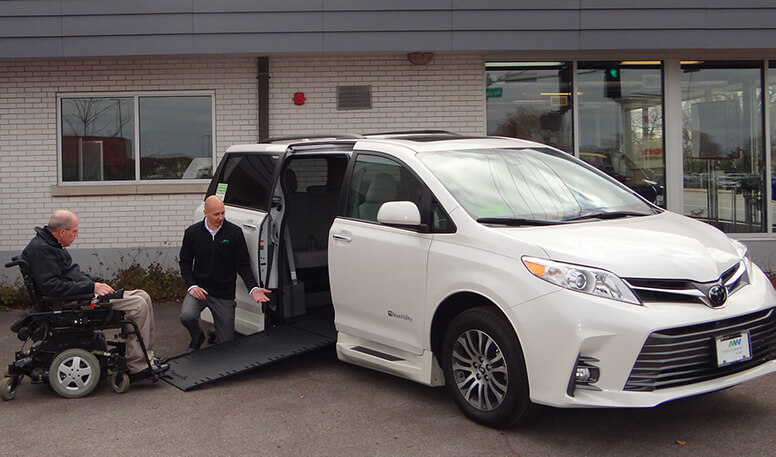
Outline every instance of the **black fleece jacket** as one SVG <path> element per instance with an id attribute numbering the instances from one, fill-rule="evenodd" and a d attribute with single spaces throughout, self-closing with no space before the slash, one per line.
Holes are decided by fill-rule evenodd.
<path id="1" fill-rule="evenodd" d="M 94 292 L 94 282 L 99 279 L 82 272 L 77 264 L 72 263 L 72 258 L 68 251 L 56 240 L 47 227 L 35 227 L 36 235 L 28 244 L 22 253 L 22 258 L 28 262 L 31 272 L 35 281 L 37 292 L 43 296 L 60 297 L 89 294 Z"/>
<path id="2" fill-rule="evenodd" d="M 242 231 L 237 225 L 225 220 L 214 239 L 206 228 L 204 220 L 187 227 L 185 231 L 179 258 L 179 263 L 181 274 L 186 284 L 187 288 L 196 285 L 205 289 L 209 295 L 223 299 L 235 299 L 236 274 L 239 274 L 249 291 L 258 285 L 251 268 L 250 258 Z"/>

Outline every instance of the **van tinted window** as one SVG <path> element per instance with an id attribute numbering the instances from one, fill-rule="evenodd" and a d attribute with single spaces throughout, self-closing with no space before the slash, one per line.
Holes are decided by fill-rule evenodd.
<path id="1" fill-rule="evenodd" d="M 208 193 L 221 196 L 225 204 L 266 211 L 268 186 L 271 180 L 276 159 L 270 155 L 240 154 L 228 154 L 224 159 L 223 165 L 219 168 L 218 176 L 214 179 L 216 186 L 211 186 Z"/>

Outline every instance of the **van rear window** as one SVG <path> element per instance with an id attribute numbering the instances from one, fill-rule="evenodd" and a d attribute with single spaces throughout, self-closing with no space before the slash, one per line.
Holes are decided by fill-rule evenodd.
<path id="1" fill-rule="evenodd" d="M 270 155 L 240 154 L 228 154 L 224 159 L 224 163 L 219 167 L 218 174 L 214 179 L 209 190 L 208 194 L 223 194 L 224 204 L 266 211 L 268 190 L 275 164 L 276 158 Z"/>

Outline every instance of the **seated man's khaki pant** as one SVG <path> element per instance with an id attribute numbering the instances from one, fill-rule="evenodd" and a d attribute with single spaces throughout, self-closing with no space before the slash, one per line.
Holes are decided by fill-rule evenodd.
<path id="1" fill-rule="evenodd" d="M 113 308 L 124 312 L 126 318 L 133 320 L 137 325 L 147 350 L 148 356 L 151 361 L 153 360 L 153 341 L 154 317 L 152 301 L 150 297 L 144 290 L 133 290 L 125 291 L 124 298 L 111 300 L 111 304 Z M 148 367 L 148 362 L 145 357 L 136 334 L 130 334 L 126 340 L 126 356 L 128 369 L 130 373 L 136 373 Z M 130 331 L 134 329 L 125 327 L 124 331 Z"/>

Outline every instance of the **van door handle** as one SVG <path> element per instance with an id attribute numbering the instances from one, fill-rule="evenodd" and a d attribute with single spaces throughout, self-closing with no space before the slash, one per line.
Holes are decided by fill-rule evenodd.
<path id="1" fill-rule="evenodd" d="M 242 226 L 247 229 L 252 230 L 256 230 L 257 228 L 257 226 L 252 224 L 244 223 L 243 222 Z"/>
<path id="2" fill-rule="evenodd" d="M 349 242 L 353 241 L 352 240 L 351 237 L 346 236 L 344 235 L 336 234 L 332 234 L 332 238 L 338 241 Z"/>

